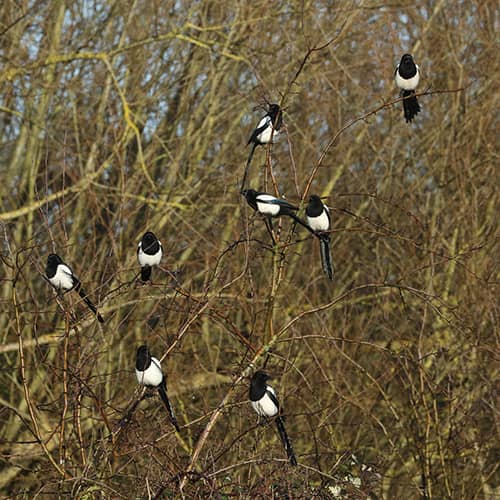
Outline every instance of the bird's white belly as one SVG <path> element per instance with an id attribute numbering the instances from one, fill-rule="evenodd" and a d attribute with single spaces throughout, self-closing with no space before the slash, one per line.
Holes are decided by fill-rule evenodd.
<path id="1" fill-rule="evenodd" d="M 396 85 L 400 88 L 404 90 L 415 90 L 419 82 L 420 75 L 418 69 L 417 72 L 412 78 L 408 79 L 404 79 L 400 76 L 398 72 L 396 73 L 395 77 Z"/>
<path id="2" fill-rule="evenodd" d="M 330 229 L 330 222 L 327 214 L 324 210 L 323 213 L 318 217 L 311 217 L 307 216 L 307 221 L 310 227 L 315 231 L 326 231 Z"/>
<path id="3" fill-rule="evenodd" d="M 139 250 L 138 255 L 138 260 L 140 265 L 143 266 L 147 266 L 145 265 L 152 266 L 159 265 L 159 264 L 161 260 L 162 254 L 161 250 L 154 255 L 150 255 L 146 253 L 141 250 Z"/>
<path id="4" fill-rule="evenodd" d="M 152 364 L 150 367 L 143 372 L 136 370 L 136 376 L 138 381 L 141 385 L 157 387 L 162 382 L 163 378 L 162 372 L 158 368 Z"/>
<path id="5" fill-rule="evenodd" d="M 73 288 L 74 284 L 72 276 L 69 270 L 67 271 L 64 270 L 64 266 L 60 265 L 57 270 L 56 274 L 51 278 L 49 280 L 54 287 L 61 290 L 69 290 Z"/>
<path id="6" fill-rule="evenodd" d="M 258 401 L 252 401 L 251 404 L 253 408 L 259 416 L 266 417 L 273 417 L 278 413 L 278 409 L 267 393 Z"/>
<path id="7" fill-rule="evenodd" d="M 272 137 L 275 138 L 278 134 L 279 132 L 275 130 L 273 134 L 272 130 L 273 132 L 273 127 L 271 126 L 267 126 L 257 137 L 258 142 L 263 143 L 261 144 L 266 144 L 270 142 Z"/>

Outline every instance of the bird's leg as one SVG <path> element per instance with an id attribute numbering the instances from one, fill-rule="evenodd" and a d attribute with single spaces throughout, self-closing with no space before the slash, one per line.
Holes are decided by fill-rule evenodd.
<path id="1" fill-rule="evenodd" d="M 265 219 L 266 227 L 272 240 L 274 246 L 278 245 L 274 237 L 273 231 L 273 227 L 272 222 L 270 218 L 266 217 Z"/>

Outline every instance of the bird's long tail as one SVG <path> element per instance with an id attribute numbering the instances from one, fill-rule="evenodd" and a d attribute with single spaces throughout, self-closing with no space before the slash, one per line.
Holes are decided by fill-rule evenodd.
<path id="1" fill-rule="evenodd" d="M 152 268 L 150 267 L 152 266 L 146 265 L 141 268 L 141 278 L 143 282 L 146 282 L 150 280 L 151 276 Z"/>
<path id="2" fill-rule="evenodd" d="M 330 238 L 330 234 L 323 234 L 319 236 L 320 244 L 320 248 L 322 267 L 324 272 L 328 279 L 333 280 L 334 268 L 332 262 L 331 253 Z"/>
<path id="3" fill-rule="evenodd" d="M 411 122 L 414 117 L 419 113 L 421 109 L 416 96 L 414 90 L 402 90 L 403 101 L 404 115 L 407 123 Z"/>
<path id="4" fill-rule="evenodd" d="M 80 296 L 84 301 L 92 312 L 96 315 L 97 318 L 100 323 L 104 323 L 104 320 L 100 313 L 98 312 L 96 307 L 95 306 L 88 297 L 83 289 L 79 284 L 78 288 L 78 292 Z"/>
<path id="5" fill-rule="evenodd" d="M 276 417 L 276 423 L 279 434 L 282 442 L 287 454 L 287 456 L 292 466 L 297 466 L 297 460 L 289 438 L 286 432 L 283 420 L 281 416 Z"/>
<path id="6" fill-rule="evenodd" d="M 254 142 L 252 145 L 246 165 L 242 182 L 240 189 L 241 193 L 245 188 L 246 181 L 248 172 L 254 153 L 257 143 Z"/>
<path id="7" fill-rule="evenodd" d="M 171 422 L 177 431 L 180 432 L 180 428 L 167 395 L 166 383 L 164 379 L 158 388 L 159 393 L 162 400 L 166 408 L 170 418 Z"/>

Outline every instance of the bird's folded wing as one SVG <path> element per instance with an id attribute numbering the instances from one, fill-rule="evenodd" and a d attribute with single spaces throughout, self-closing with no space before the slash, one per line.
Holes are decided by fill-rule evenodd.
<path id="1" fill-rule="evenodd" d="M 268 126 L 271 120 L 271 119 L 267 114 L 265 117 L 261 119 L 259 123 L 253 132 L 247 144 L 247 145 L 255 141 L 255 140 Z"/>
<path id="2" fill-rule="evenodd" d="M 282 207 L 291 209 L 292 210 L 298 210 L 298 208 L 287 201 L 283 199 L 277 198 L 271 195 L 266 194 L 262 194 L 257 196 L 257 202 L 273 205 L 278 205 Z"/>
<path id="3" fill-rule="evenodd" d="M 268 387 L 266 391 L 266 392 L 271 400 L 276 406 L 276 407 L 279 411 L 280 406 L 277 398 L 275 394 L 274 390 Z"/>

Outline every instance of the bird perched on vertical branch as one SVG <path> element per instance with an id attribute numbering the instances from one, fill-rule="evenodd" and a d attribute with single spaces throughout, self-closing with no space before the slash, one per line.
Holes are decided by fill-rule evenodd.
<path id="1" fill-rule="evenodd" d="M 135 370 L 138 383 L 147 387 L 157 388 L 160 396 L 167 410 L 171 423 L 179 433 L 180 429 L 167 394 L 166 378 L 162 371 L 160 361 L 156 358 L 152 356 L 150 350 L 146 345 L 142 345 L 137 349 L 136 362 L 136 368 Z"/>
<path id="2" fill-rule="evenodd" d="M 403 101 L 404 116 L 407 123 L 411 122 L 414 117 L 419 113 L 421 109 L 416 96 L 415 95 L 415 90 L 418 85 L 420 77 L 420 71 L 418 66 L 415 63 L 411 54 L 404 54 L 401 59 L 395 70 L 395 80 L 396 84 L 401 90 L 401 96 L 404 98 Z"/>
<path id="3" fill-rule="evenodd" d="M 248 159 L 246 165 L 240 191 L 244 189 L 248 172 L 253 156 L 255 149 L 258 145 L 265 145 L 272 142 L 273 138 L 277 136 L 282 125 L 282 110 L 278 104 L 269 104 L 268 112 L 266 114 L 259 122 L 257 126 L 252 133 L 248 141 L 247 146 L 252 144 Z"/>
<path id="4" fill-rule="evenodd" d="M 145 282 L 151 279 L 152 266 L 159 265 L 162 257 L 162 245 L 154 233 L 148 231 L 143 236 L 138 245 L 137 254 L 138 261 L 141 268 L 141 279 Z"/>
<path id="5" fill-rule="evenodd" d="M 96 316 L 99 322 L 103 323 L 104 319 L 97 310 L 95 306 L 88 297 L 86 293 L 83 289 L 79 280 L 74 274 L 71 268 L 56 254 L 50 254 L 47 259 L 46 272 L 47 279 L 58 292 L 66 292 L 75 289 L 89 308 Z"/>
<path id="6" fill-rule="evenodd" d="M 333 281 L 334 269 L 332 262 L 330 243 L 330 234 L 326 231 L 330 231 L 331 222 L 329 209 L 326 205 L 325 206 L 318 195 L 311 195 L 306 210 L 306 220 L 311 229 L 313 229 L 319 240 L 320 244 L 320 250 L 322 267 L 326 276 Z"/>
<path id="7" fill-rule="evenodd" d="M 251 380 L 249 392 L 249 398 L 253 408 L 259 416 L 268 419 L 275 417 L 277 429 L 291 465 L 296 466 L 297 462 L 293 448 L 284 426 L 283 418 L 279 415 L 280 407 L 276 394 L 273 388 L 266 383 L 271 378 L 266 372 L 258 370 L 253 376 Z"/>

